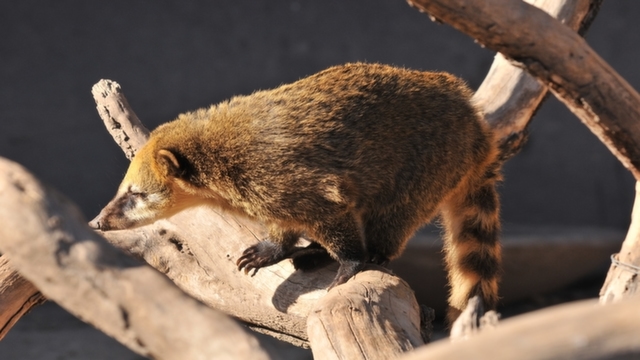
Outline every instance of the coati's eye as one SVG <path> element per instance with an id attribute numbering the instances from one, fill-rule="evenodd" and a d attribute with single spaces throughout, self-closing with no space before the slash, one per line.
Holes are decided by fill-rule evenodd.
<path id="1" fill-rule="evenodd" d="M 147 194 L 142 192 L 131 192 L 129 195 L 134 198 L 137 199 L 145 199 L 147 196 Z"/>
<path id="2" fill-rule="evenodd" d="M 127 190 L 127 196 L 137 200 L 138 199 L 145 199 L 147 196 L 148 195 L 144 192 L 138 190 L 137 186 L 135 186 L 131 185 L 133 186 L 129 186 Z"/>
<path id="3" fill-rule="evenodd" d="M 143 192 L 139 192 L 133 191 L 130 188 L 127 193 L 122 198 L 123 203 L 122 204 L 122 208 L 126 210 L 130 210 L 136 208 L 147 198 L 147 194 Z"/>

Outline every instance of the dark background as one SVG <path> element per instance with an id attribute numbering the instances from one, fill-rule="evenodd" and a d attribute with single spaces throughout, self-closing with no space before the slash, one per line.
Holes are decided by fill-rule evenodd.
<path id="1" fill-rule="evenodd" d="M 237 94 L 245 94 L 293 81 L 333 65 L 353 61 L 379 62 L 419 69 L 448 71 L 466 79 L 474 89 L 480 85 L 495 55 L 447 25 L 438 25 L 400 0 L 234 1 L 57 1 L 0 1 L 0 156 L 15 160 L 77 202 L 90 219 L 111 199 L 128 163 L 98 117 L 90 91 L 93 84 L 103 77 L 119 82 L 138 116 L 151 129 L 185 111 L 207 106 Z M 537 225 L 597 226 L 624 230 L 628 225 L 633 198 L 633 178 L 585 126 L 551 96 L 533 119 L 530 140 L 522 152 L 504 166 L 505 181 L 500 189 L 503 204 L 502 217 L 506 223 Z M 632 0 L 606 1 L 586 38 L 593 48 L 636 89 L 640 88 L 640 47 L 640 2 Z"/>
<path id="2" fill-rule="evenodd" d="M 467 80 L 476 89 L 490 66 L 494 54 L 476 44 L 469 38 L 446 25 L 438 25 L 402 1 L 377 0 L 269 1 L 118 1 L 100 2 L 76 1 L 18 1 L 0 3 L 0 155 L 19 162 L 78 203 L 88 218 L 94 216 L 113 195 L 128 162 L 103 127 L 89 90 L 101 77 L 118 81 L 136 112 L 149 129 L 170 120 L 182 112 L 209 105 L 238 94 L 275 87 L 334 65 L 351 61 L 381 62 L 420 69 L 449 71 Z M 501 188 L 504 222 L 533 224 L 585 225 L 623 228 L 627 227 L 633 196 L 633 179 L 601 143 L 562 105 L 551 97 L 537 114 L 531 129 L 531 139 L 525 149 L 505 166 L 505 182 Z M 637 68 L 640 38 L 640 3 L 630 0 L 606 1 L 586 39 L 632 86 L 639 88 L 640 74 Z"/>

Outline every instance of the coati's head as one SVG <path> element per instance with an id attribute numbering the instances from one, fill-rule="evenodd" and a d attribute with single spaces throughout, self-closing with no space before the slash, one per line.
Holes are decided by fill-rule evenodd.
<path id="1" fill-rule="evenodd" d="M 178 154 L 168 149 L 158 148 L 152 138 L 134 157 L 116 195 L 89 224 L 93 228 L 106 231 L 132 228 L 149 224 L 159 219 L 168 217 L 189 206 L 189 197 L 180 180 L 185 172 L 185 162 Z"/>

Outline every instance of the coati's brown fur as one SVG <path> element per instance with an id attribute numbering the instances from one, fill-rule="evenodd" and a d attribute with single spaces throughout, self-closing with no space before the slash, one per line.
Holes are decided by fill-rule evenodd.
<path id="1" fill-rule="evenodd" d="M 450 298 L 451 318 L 455 318 L 471 296 L 479 294 L 487 308 L 494 308 L 498 299 L 497 288 L 501 259 L 499 241 L 499 202 L 495 187 L 499 176 L 496 144 L 492 133 L 470 101 L 472 93 L 463 82 L 450 74 L 414 71 L 384 65 L 356 63 L 333 67 L 314 75 L 275 89 L 236 97 L 211 107 L 180 115 L 177 120 L 158 127 L 135 157 L 115 198 L 91 224 L 104 230 L 126 228 L 149 223 L 190 206 L 209 204 L 259 220 L 269 228 L 269 238 L 247 249 L 238 259 L 238 267 L 246 271 L 274 264 L 293 254 L 298 237 L 304 235 L 318 244 L 341 264 L 332 286 L 343 283 L 361 269 L 365 262 L 385 263 L 401 254 L 407 241 L 418 228 L 440 213 L 446 231 L 445 250 L 451 288 Z M 296 260 L 304 268 L 305 255 Z M 309 247 L 311 253 L 321 247 Z"/>

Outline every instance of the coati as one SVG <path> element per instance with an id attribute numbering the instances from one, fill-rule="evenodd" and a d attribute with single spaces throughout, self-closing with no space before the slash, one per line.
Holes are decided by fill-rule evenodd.
<path id="1" fill-rule="evenodd" d="M 480 295 L 486 308 L 495 308 L 501 255 L 499 241 L 499 201 L 495 188 L 498 177 L 498 150 L 492 133 L 471 102 L 472 92 L 461 80 L 447 73 L 416 71 L 377 64 L 353 63 L 333 67 L 311 76 L 274 89 L 236 97 L 208 108 L 186 113 L 154 130 L 145 146 L 135 155 L 115 197 L 91 223 L 93 227 L 105 230 L 130 228 L 150 223 L 195 205 L 208 204 L 261 221 L 268 227 L 268 238 L 246 249 L 237 261 L 238 268 L 248 271 L 274 264 L 292 255 L 299 237 L 304 235 L 315 243 L 309 250 L 325 249 L 340 265 L 331 287 L 344 283 L 368 262 L 383 264 L 400 255 L 412 233 L 439 213 L 446 232 L 445 249 L 450 285 L 450 318 L 454 319 L 472 295 Z"/>

